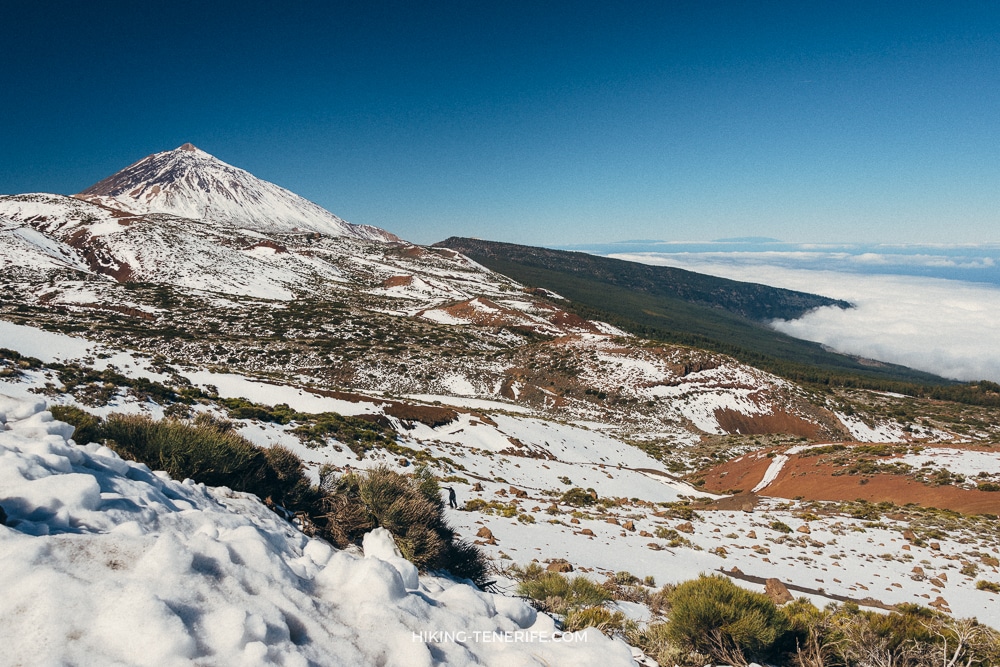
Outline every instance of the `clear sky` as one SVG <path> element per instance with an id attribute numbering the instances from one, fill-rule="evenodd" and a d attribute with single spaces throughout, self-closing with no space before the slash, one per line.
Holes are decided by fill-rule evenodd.
<path id="1" fill-rule="evenodd" d="M 6 2 L 0 12 L 0 192 L 76 192 L 138 159 L 189 141 L 224 160 L 303 195 L 352 222 L 379 225 L 415 242 L 430 243 L 455 234 L 546 246 L 646 238 L 697 241 L 723 237 L 766 236 L 801 242 L 995 242 L 1000 220 L 1000 6 L 995 2 L 855 2 L 569 1 L 243 2 L 173 0 L 165 2 Z"/>

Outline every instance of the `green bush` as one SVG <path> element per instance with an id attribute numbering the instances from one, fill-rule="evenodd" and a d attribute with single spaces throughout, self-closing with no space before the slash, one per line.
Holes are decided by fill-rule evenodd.
<path id="1" fill-rule="evenodd" d="M 682 648 L 709 655 L 717 662 L 743 664 L 749 659 L 763 659 L 789 626 L 786 618 L 765 595 L 745 590 L 721 575 L 703 576 L 698 579 L 686 582 L 676 587 L 670 597 L 670 613 L 667 631 L 670 638 Z"/>
<path id="2" fill-rule="evenodd" d="M 622 611 L 613 611 L 601 606 L 594 606 L 570 610 L 567 614 L 562 628 L 568 632 L 575 632 L 588 627 L 594 627 L 603 633 L 610 636 L 616 634 L 623 635 L 636 628 L 636 624 L 628 619 Z"/>
<path id="3" fill-rule="evenodd" d="M 573 487 L 562 494 L 561 499 L 561 503 L 573 506 L 584 506 L 596 503 L 596 498 L 590 492 L 579 487 Z"/>
<path id="4" fill-rule="evenodd" d="M 546 571 L 533 564 L 521 573 L 522 579 L 518 587 L 519 594 L 529 597 L 534 601 L 536 608 L 552 613 L 565 614 L 572 610 L 602 605 L 611 600 L 611 596 L 605 588 L 583 576 L 569 578 L 559 573 Z"/>
<path id="5" fill-rule="evenodd" d="M 773 530 L 784 533 L 791 533 L 792 529 L 788 525 L 783 522 L 779 520 L 774 520 L 768 525 Z"/>
<path id="6" fill-rule="evenodd" d="M 198 424 L 174 420 L 156 421 L 144 415 L 111 414 L 104 422 L 101 431 L 109 446 L 125 458 L 143 462 L 154 469 L 165 470 L 175 479 L 191 478 L 211 486 L 227 486 L 235 490 L 255 493 L 262 498 L 269 497 L 273 480 L 263 448 L 257 447 L 232 430 L 221 430 L 213 425 Z"/>
<path id="7" fill-rule="evenodd" d="M 321 487 L 310 485 L 301 459 L 282 445 L 262 449 L 236 433 L 232 423 L 201 412 L 193 422 L 170 419 L 156 421 L 144 415 L 111 414 L 104 422 L 80 409 L 64 407 L 58 411 L 61 419 L 82 428 L 94 440 L 102 440 L 123 458 L 142 462 L 154 469 L 163 469 L 175 479 L 190 478 L 211 486 L 227 486 L 237 491 L 253 493 L 301 518 L 306 532 L 315 533 L 341 547 L 360 543 L 365 533 L 380 525 L 391 531 L 403 555 L 423 570 L 440 569 L 482 585 L 486 584 L 487 564 L 484 554 L 474 545 L 459 540 L 444 518 L 444 507 L 436 478 L 425 466 L 418 467 L 412 476 L 405 476 L 384 467 L 336 478 L 328 468 L 321 471 Z"/>
<path id="8" fill-rule="evenodd" d="M 100 441 L 102 421 L 100 418 L 74 406 L 54 405 L 50 407 L 50 411 L 55 419 L 71 424 L 75 427 L 72 437 L 79 445 Z"/>

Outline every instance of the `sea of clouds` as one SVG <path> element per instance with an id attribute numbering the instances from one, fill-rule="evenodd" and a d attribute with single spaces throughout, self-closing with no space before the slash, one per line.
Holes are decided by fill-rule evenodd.
<path id="1" fill-rule="evenodd" d="M 735 244 L 720 248 L 704 244 L 697 248 L 659 247 L 652 251 L 600 252 L 620 259 L 681 268 L 717 276 L 809 292 L 849 301 L 855 305 L 854 309 L 820 308 L 797 320 L 773 322 L 774 328 L 794 336 L 821 343 L 838 351 L 899 364 L 960 380 L 1000 380 L 1000 282 L 997 278 L 1000 255 L 997 247 L 908 247 L 879 252 L 877 248 L 841 246 L 835 249 L 784 244 Z"/>

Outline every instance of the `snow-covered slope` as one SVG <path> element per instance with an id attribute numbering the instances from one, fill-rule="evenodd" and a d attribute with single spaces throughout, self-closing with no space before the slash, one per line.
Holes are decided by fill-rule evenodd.
<path id="1" fill-rule="evenodd" d="M 269 232 L 312 231 L 334 236 L 350 236 L 378 241 L 398 241 L 397 236 L 375 227 L 348 223 L 317 205 L 287 190 L 219 160 L 188 143 L 174 150 L 153 154 L 106 178 L 78 194 L 79 198 L 136 214 L 165 213 L 191 219 L 215 222 Z"/>
<path id="2" fill-rule="evenodd" d="M 73 427 L 53 420 L 42 401 L 0 396 L 0 502 L 9 518 L 0 527 L 0 632 L 5 664 L 184 665 L 536 665 L 633 665 L 632 652 L 623 642 L 608 639 L 594 629 L 562 638 L 551 617 L 537 613 L 521 600 L 490 594 L 447 579 L 421 576 L 400 555 L 387 531 L 379 528 L 365 537 L 363 554 L 337 551 L 324 542 L 309 538 L 273 514 L 254 496 L 172 479 L 141 464 L 125 461 L 102 445 L 77 446 L 68 437 Z"/>

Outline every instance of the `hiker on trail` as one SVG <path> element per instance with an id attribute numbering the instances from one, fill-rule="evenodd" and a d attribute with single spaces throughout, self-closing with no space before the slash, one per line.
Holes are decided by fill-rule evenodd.
<path id="1" fill-rule="evenodd" d="M 452 508 L 458 508 L 456 493 L 454 489 L 450 487 L 444 487 L 449 493 L 449 506 Z"/>

